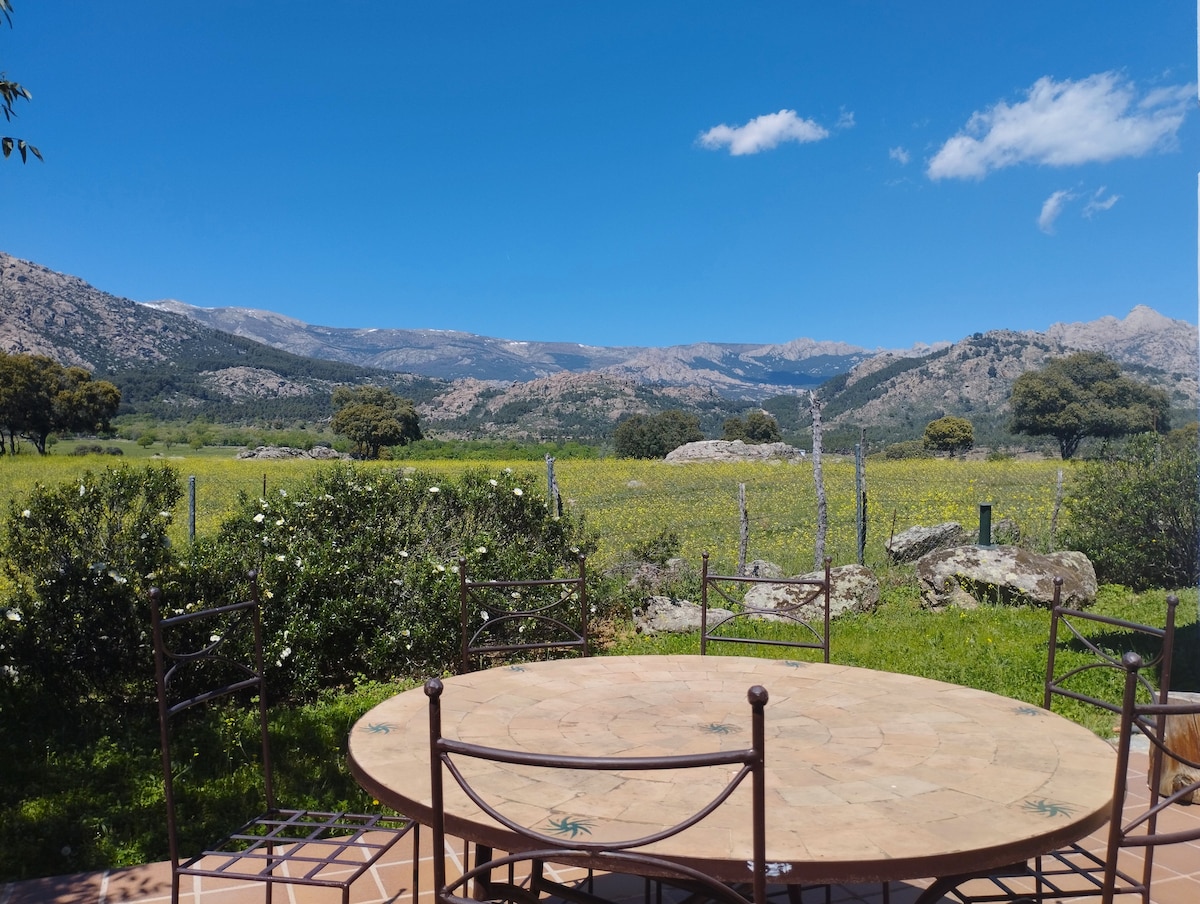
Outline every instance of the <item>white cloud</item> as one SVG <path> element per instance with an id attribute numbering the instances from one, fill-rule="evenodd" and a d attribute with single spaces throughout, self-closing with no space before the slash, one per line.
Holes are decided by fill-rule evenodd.
<path id="1" fill-rule="evenodd" d="M 1085 206 L 1082 215 L 1086 218 L 1091 218 L 1098 213 L 1106 211 L 1112 208 L 1120 198 L 1120 195 L 1109 195 L 1105 197 L 1107 190 L 1107 186 L 1102 186 L 1095 191 Z"/>
<path id="2" fill-rule="evenodd" d="M 908 150 L 901 146 L 897 146 L 889 149 L 888 154 L 889 158 L 900 163 L 902 165 L 906 165 L 910 162 L 911 156 Z"/>
<path id="3" fill-rule="evenodd" d="M 1195 85 L 1174 86 L 1156 89 L 1139 96 L 1135 85 L 1114 72 L 1103 72 L 1081 80 L 1056 82 L 1048 76 L 1040 79 L 1028 90 L 1026 99 L 1011 105 L 1002 100 L 986 111 L 973 113 L 965 128 L 946 142 L 929 162 L 926 175 L 935 180 L 946 178 L 982 178 L 991 171 L 1023 163 L 1065 166 L 1139 156 L 1174 147 L 1178 130 L 1195 95 Z"/>
<path id="4" fill-rule="evenodd" d="M 1054 224 L 1063 210 L 1067 202 L 1073 199 L 1074 195 L 1070 191 L 1064 190 L 1059 190 L 1052 193 L 1043 204 L 1038 220 L 1038 226 L 1041 231 L 1047 234 L 1054 234 Z"/>
<path id="5" fill-rule="evenodd" d="M 829 131 L 815 122 L 799 117 L 794 110 L 785 110 L 757 117 L 742 126 L 718 125 L 701 134 L 698 139 L 699 144 L 708 149 L 719 149 L 727 146 L 731 155 L 735 156 L 756 153 L 773 148 L 785 141 L 804 143 L 818 141 L 829 137 Z"/>
<path id="6" fill-rule="evenodd" d="M 835 127 L 840 130 L 852 128 L 856 125 L 854 112 L 850 111 L 842 110 Z"/>

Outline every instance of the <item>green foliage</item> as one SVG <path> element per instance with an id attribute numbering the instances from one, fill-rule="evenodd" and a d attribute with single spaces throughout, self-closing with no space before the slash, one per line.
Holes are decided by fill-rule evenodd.
<path id="1" fill-rule="evenodd" d="M 883 451 L 883 457 L 888 460 L 900 460 L 918 458 L 930 458 L 931 454 L 923 441 L 912 440 L 889 444 Z"/>
<path id="2" fill-rule="evenodd" d="M 12 105 L 19 99 L 31 100 L 31 93 L 18 83 L 3 77 L 3 72 L 0 72 L 0 110 L 6 121 L 10 121 L 16 115 Z M 44 160 L 37 146 L 30 145 L 23 139 L 15 139 L 9 136 L 1 136 L 0 141 L 0 150 L 5 158 L 9 158 L 15 146 L 23 162 L 27 162 L 28 153 L 31 153 L 40 160 Z M 10 16 L 12 7 L 10 0 L 0 0 L 0 17 L 11 26 Z"/>
<path id="3" fill-rule="evenodd" d="M 681 542 L 679 534 L 672 530 L 665 528 L 657 534 L 651 537 L 633 544 L 630 548 L 630 553 L 633 560 L 640 562 L 645 562 L 663 566 L 671 559 L 680 556 Z"/>
<path id="4" fill-rule="evenodd" d="M 726 419 L 723 425 L 723 439 L 732 441 L 740 439 L 748 443 L 756 444 L 780 442 L 781 436 L 778 423 L 772 416 L 764 411 L 751 411 L 744 420 L 736 417 Z"/>
<path id="5" fill-rule="evenodd" d="M 16 690 L 54 695 L 64 707 L 89 699 L 115 702 L 145 692 L 148 677 L 144 655 L 150 611 L 145 601 L 148 582 L 172 560 L 166 536 L 172 510 L 183 493 L 178 474 L 165 466 L 137 469 L 123 465 L 96 473 L 88 471 L 79 480 L 53 488 L 38 486 L 27 500 L 11 502 L 0 535 L 3 571 L 12 589 L 7 602 L 7 616 L 0 624 L 0 694 Z"/>
<path id="6" fill-rule="evenodd" d="M 948 452 L 952 456 L 957 453 L 964 453 L 974 446 L 974 432 L 972 423 L 965 418 L 946 416 L 930 422 L 926 427 L 923 442 L 925 448 Z"/>
<path id="7" fill-rule="evenodd" d="M 383 446 L 403 445 L 422 438 L 422 434 L 413 402 L 382 387 L 375 386 L 343 387 L 336 388 L 331 396 L 335 412 L 331 424 L 333 431 L 345 436 L 354 443 L 356 457 L 378 459 Z"/>
<path id="8" fill-rule="evenodd" d="M 634 415 L 622 421 L 614 432 L 615 455 L 624 458 L 663 458 L 674 449 L 687 443 L 703 440 L 704 436 L 700 429 L 698 417 L 679 410 L 668 410 L 655 415 Z"/>
<path id="9" fill-rule="evenodd" d="M 120 403 L 120 392 L 113 384 L 102 380 L 94 381 L 87 371 L 77 367 L 66 368 L 47 356 L 12 354 L 0 351 L 0 438 L 5 430 L 10 436 L 10 452 L 16 453 L 15 436 L 20 435 L 32 441 L 40 454 L 45 454 L 48 437 L 54 431 L 106 431 L 111 417 L 115 414 Z"/>
<path id="10" fill-rule="evenodd" d="M 371 469 L 342 465 L 322 469 L 300 485 L 273 493 L 265 499 L 242 496 L 238 511 L 225 522 L 217 538 L 198 544 L 178 586 L 165 587 L 168 597 L 201 597 L 235 583 L 248 569 L 257 568 L 266 602 L 264 615 L 273 671 L 270 683 L 276 696 L 310 696 L 322 688 L 350 683 L 358 676 L 377 678 L 442 672 L 455 661 L 458 647 L 458 557 L 466 556 L 473 576 L 542 578 L 575 568 L 577 555 L 591 549 L 578 518 L 551 518 L 534 477 L 471 470 L 457 479 L 414 471 Z"/>
<path id="11" fill-rule="evenodd" d="M 1013 412 L 1012 429 L 1018 433 L 1053 436 L 1058 442 L 1063 460 L 1073 457 L 1084 437 L 1114 438 L 1146 430 L 1164 432 L 1169 429 L 1169 399 L 1163 391 L 1124 376 L 1118 364 L 1104 354 L 1093 352 L 1081 352 L 1053 360 L 1040 370 L 1025 372 L 1014 381 L 1011 398 Z"/>
<path id="12" fill-rule="evenodd" d="M 1082 464 L 1065 505 L 1069 519 L 1062 533 L 1062 544 L 1088 554 L 1102 582 L 1123 584 L 1135 588 L 1161 587 L 1176 588 L 1194 585 L 1197 581 L 1198 531 L 1200 527 L 1197 477 L 1200 460 L 1194 427 L 1174 432 L 1166 442 L 1152 434 L 1138 435 L 1103 459 Z"/>

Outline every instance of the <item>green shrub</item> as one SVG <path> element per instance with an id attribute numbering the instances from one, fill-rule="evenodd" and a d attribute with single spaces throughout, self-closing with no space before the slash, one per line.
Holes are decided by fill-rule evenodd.
<path id="1" fill-rule="evenodd" d="M 146 654 L 149 618 L 146 591 L 149 581 L 172 560 L 167 538 L 172 509 L 183 494 L 179 476 L 167 466 L 136 469 L 124 465 L 95 473 L 87 470 L 80 479 L 51 488 L 39 485 L 26 501 L 11 501 L 0 539 L 4 573 L 11 587 L 0 629 L 0 690 L 19 684 L 23 691 L 46 693 L 66 705 L 86 698 L 116 701 L 132 694 L 144 697 L 149 675 Z"/>
<path id="2" fill-rule="evenodd" d="M 356 680 L 441 673 L 456 661 L 459 641 L 458 558 L 466 557 L 473 578 L 540 578 L 572 573 L 578 554 L 592 548 L 577 517 L 551 518 L 533 478 L 508 473 L 467 472 L 456 480 L 414 471 L 367 469 L 349 464 L 323 469 L 302 484 L 262 499 L 242 496 L 239 511 L 223 525 L 216 539 L 197 544 L 167 596 L 186 600 L 206 598 L 232 586 L 245 586 L 244 573 L 253 568 L 259 572 L 273 696 L 309 697 L 323 688 L 349 685 Z"/>
<path id="3" fill-rule="evenodd" d="M 1177 588 L 1194 585 L 1197 579 L 1198 529 L 1198 471 L 1200 460 L 1194 428 L 1173 433 L 1167 442 L 1151 434 L 1136 437 L 1118 449 L 1110 449 L 1104 459 L 1083 463 L 1065 503 L 1069 519 L 1061 536 L 1064 546 L 1084 552 L 1093 561 L 1099 582 L 1121 584 L 1137 589 L 1156 587 Z"/>

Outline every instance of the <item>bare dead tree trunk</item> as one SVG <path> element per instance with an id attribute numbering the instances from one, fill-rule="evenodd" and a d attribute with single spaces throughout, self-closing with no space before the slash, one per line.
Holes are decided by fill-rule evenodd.
<path id="1" fill-rule="evenodd" d="M 823 568 L 825 556 L 825 545 L 827 530 L 827 505 L 822 470 L 822 441 L 821 402 L 815 393 L 810 393 L 810 400 L 812 420 L 813 458 L 813 475 L 816 493 L 817 507 L 817 521 L 814 545 L 814 570 Z"/>
<path id="2" fill-rule="evenodd" d="M 749 519 L 746 498 L 746 490 L 745 483 L 740 483 L 739 488 L 740 538 L 738 566 L 737 575 L 745 575 L 746 570 L 749 530 Z"/>

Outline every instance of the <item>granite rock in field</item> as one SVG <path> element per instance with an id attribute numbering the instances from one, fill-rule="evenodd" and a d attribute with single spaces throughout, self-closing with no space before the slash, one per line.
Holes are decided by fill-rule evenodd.
<path id="1" fill-rule="evenodd" d="M 890 559 L 892 563 L 914 562 L 932 551 L 958 546 L 966 542 L 968 538 L 967 533 L 960 523 L 951 521 L 930 527 L 920 526 L 911 527 L 889 539 L 885 545 Z"/>
<path id="2" fill-rule="evenodd" d="M 634 624 L 637 632 L 646 634 L 699 632 L 701 625 L 701 606 L 690 601 L 661 596 L 653 596 L 646 599 L 641 609 L 634 610 Z M 709 618 L 719 620 L 733 615 L 728 609 L 709 608 Z"/>
<path id="3" fill-rule="evenodd" d="M 1052 603 L 1055 577 L 1063 578 L 1062 602 L 1076 608 L 1090 607 L 1097 595 L 1097 582 L 1094 567 L 1084 553 L 1072 551 L 1041 554 L 1015 546 L 963 546 L 931 552 L 916 563 L 916 573 L 924 605 L 931 608 L 961 607 L 972 608 L 985 603 L 1022 604 L 1049 607 Z"/>
<path id="4" fill-rule="evenodd" d="M 830 574 L 831 590 L 830 609 L 832 618 L 851 612 L 869 612 L 877 608 L 880 598 L 880 584 L 871 569 L 857 564 L 832 568 Z M 761 583 L 752 585 L 744 597 L 744 603 L 750 608 L 769 610 L 792 605 L 810 596 L 813 588 L 796 585 Z M 795 612 L 796 617 L 805 621 L 822 618 L 822 605 L 819 597 L 800 606 Z M 823 570 L 796 576 L 801 579 L 820 581 L 824 575 Z M 765 615 L 764 618 L 780 620 L 776 616 Z"/>
<path id="5" fill-rule="evenodd" d="M 793 462 L 802 460 L 807 456 L 805 451 L 781 442 L 774 443 L 748 444 L 741 440 L 705 440 L 685 444 L 673 450 L 665 456 L 665 462 L 682 463 L 713 461 L 774 461 L 785 460 Z"/>
<path id="6" fill-rule="evenodd" d="M 293 447 L 269 446 L 260 446 L 254 449 L 244 449 L 238 452 L 235 457 L 240 460 L 254 459 L 259 460 L 280 460 L 303 459 L 326 460 L 349 460 L 351 456 L 325 446 L 314 446 L 310 451 Z"/>

